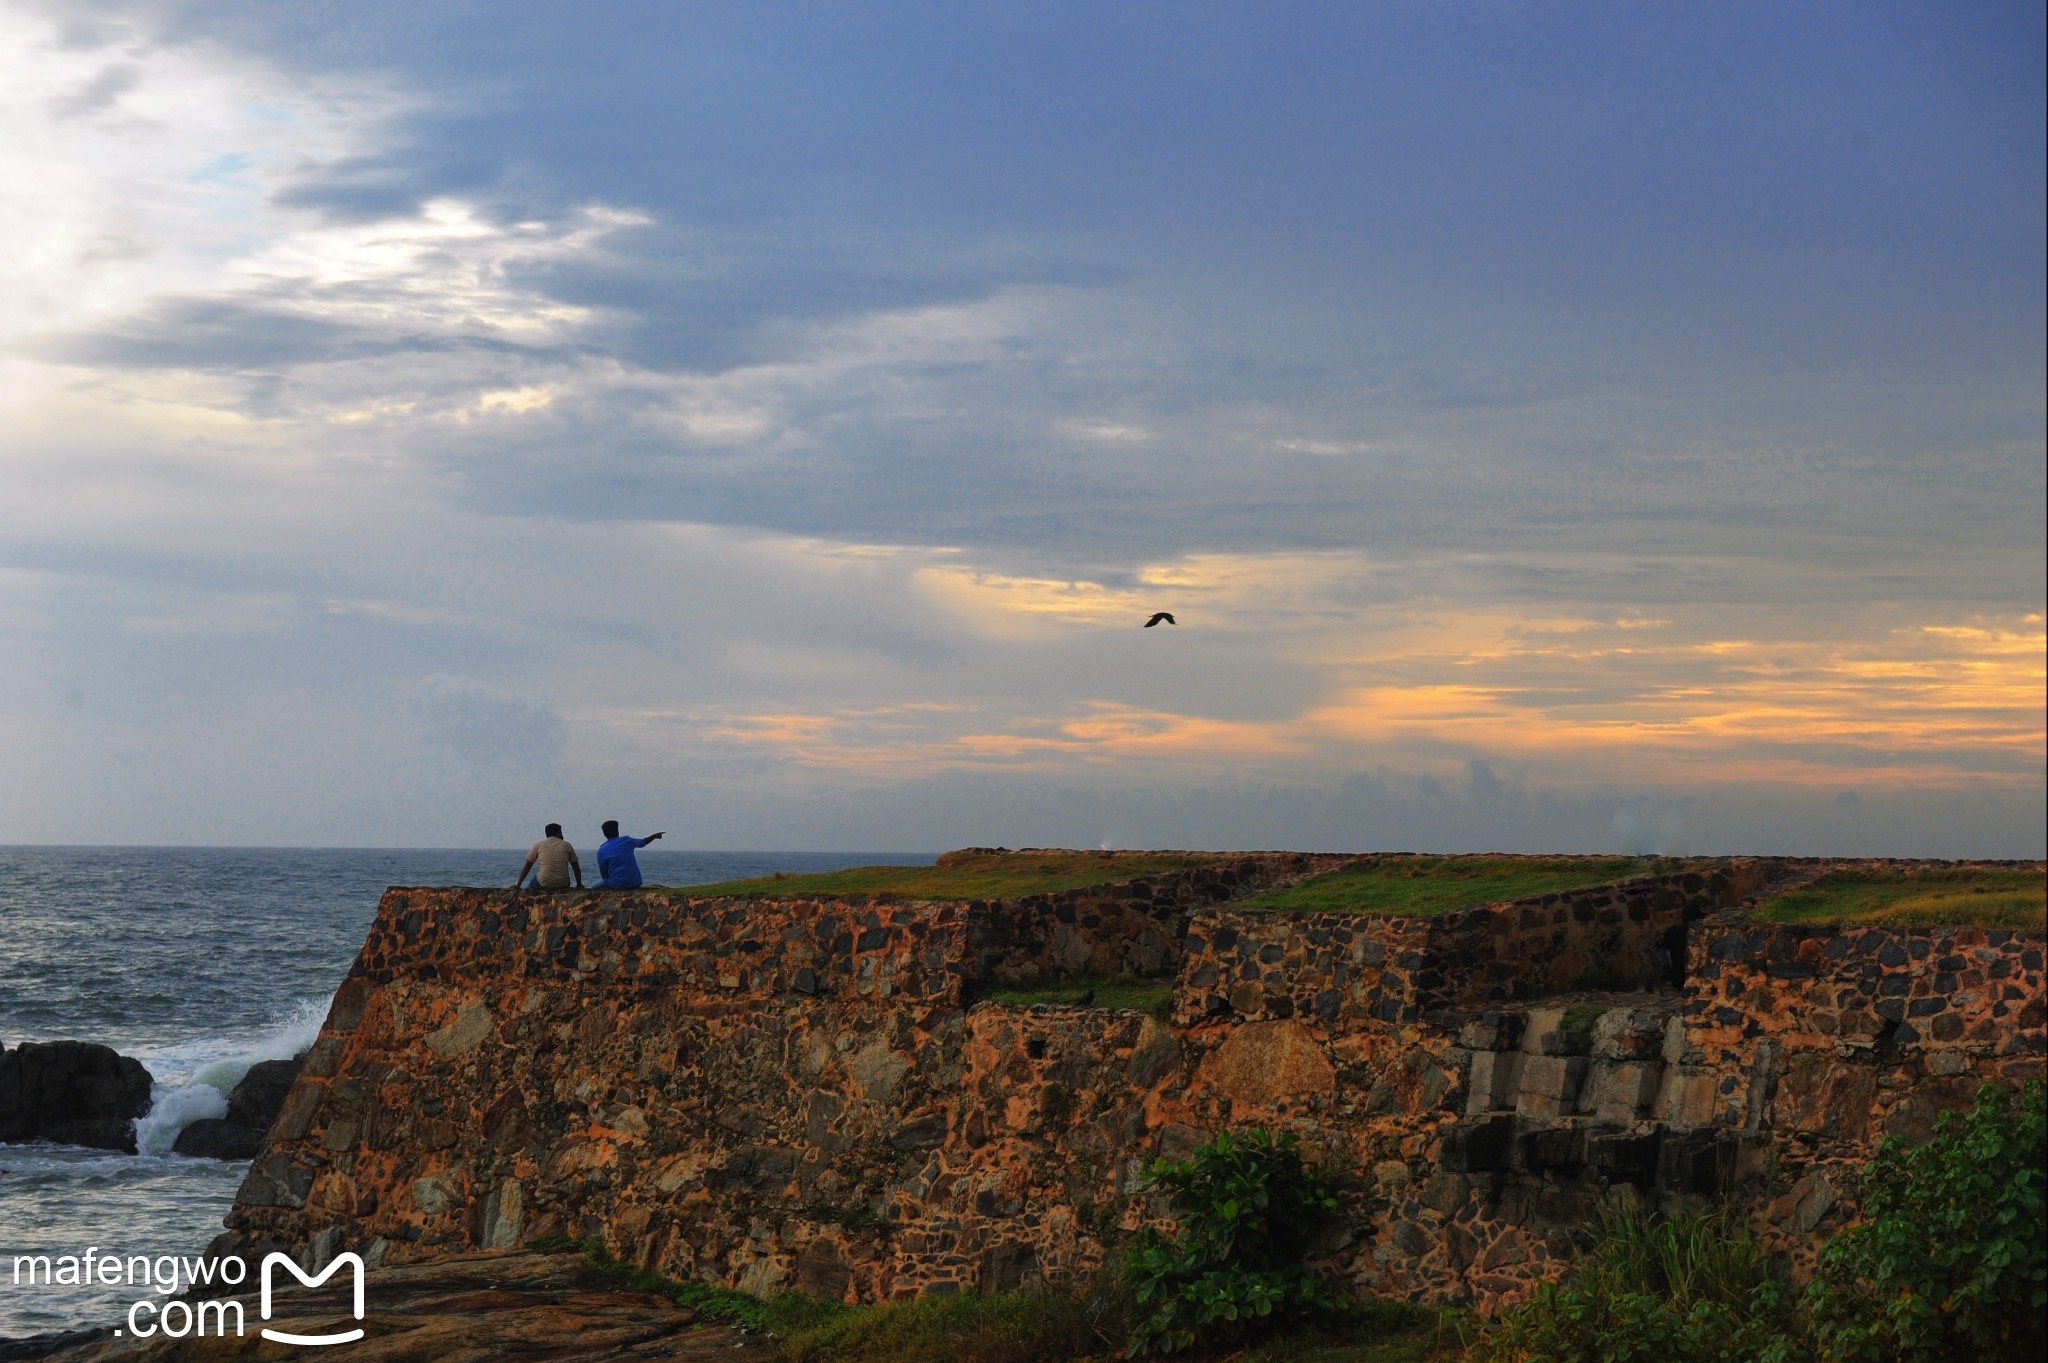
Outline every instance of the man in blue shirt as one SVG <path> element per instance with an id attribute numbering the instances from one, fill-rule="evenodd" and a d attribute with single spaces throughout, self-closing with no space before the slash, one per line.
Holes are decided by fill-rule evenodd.
<path id="1" fill-rule="evenodd" d="M 617 820 L 607 820 L 600 827 L 606 840 L 597 851 L 600 888 L 627 889 L 640 887 L 643 882 L 634 852 L 665 836 L 661 831 L 642 839 L 620 835 Z"/>

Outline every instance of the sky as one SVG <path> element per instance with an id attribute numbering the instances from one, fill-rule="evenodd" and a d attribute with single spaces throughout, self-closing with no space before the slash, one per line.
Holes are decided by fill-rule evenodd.
<path id="1" fill-rule="evenodd" d="M 551 819 L 587 840 L 607 816 L 695 848 L 913 851 L 975 845 L 2043 856 L 2044 797 L 2044 15 L 2028 4 L 867 4 L 0 0 L 0 842 L 520 847 Z"/>

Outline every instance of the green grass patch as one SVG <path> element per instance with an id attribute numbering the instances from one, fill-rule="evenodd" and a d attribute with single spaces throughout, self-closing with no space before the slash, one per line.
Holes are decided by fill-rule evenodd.
<path id="1" fill-rule="evenodd" d="M 695 897 L 887 899 L 887 901 L 1005 899 L 1123 881 L 1217 863 L 1224 858 L 1201 854 L 1139 854 L 1112 858 L 1073 852 L 948 854 L 929 867 L 882 866 L 853 868 L 827 873 L 777 875 L 673 889 L 671 893 Z"/>
<path id="2" fill-rule="evenodd" d="M 1430 916 L 1479 904 L 1492 903 L 1616 882 L 1654 873 L 1657 864 L 1645 858 L 1573 858 L 1504 856 L 1500 857 L 1415 857 L 1340 870 L 1240 901 L 1234 907 L 1304 911 Z"/>
<path id="3" fill-rule="evenodd" d="M 1163 1020 L 1171 1013 L 1174 985 L 1171 979 L 1148 979 L 1122 975 L 1112 976 L 1081 974 L 1048 980 L 996 985 L 979 992 L 978 1000 L 1018 1006 L 1041 1004 L 1077 1005 L 1138 1010 Z"/>
<path id="4" fill-rule="evenodd" d="M 1112 1302 L 1102 1297 L 1092 1302 L 1069 1296 L 1006 1293 L 992 1296 L 935 1295 L 844 1311 L 831 1319 L 777 1334 L 777 1354 L 788 1363 L 1055 1363 L 1059 1361 L 1114 1357 L 1122 1330 Z"/>
<path id="5" fill-rule="evenodd" d="M 1752 916 L 1763 921 L 1823 924 L 1882 924 L 1905 927 L 1950 926 L 2043 930 L 2048 924 L 2048 879 L 2041 870 L 1930 867 L 1905 869 L 1845 868 L 1827 873 L 1811 885 L 1768 900 L 1752 909 Z"/>

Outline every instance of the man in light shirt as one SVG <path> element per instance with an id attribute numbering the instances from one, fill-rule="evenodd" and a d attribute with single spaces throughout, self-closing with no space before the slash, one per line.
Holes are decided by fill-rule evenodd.
<path id="1" fill-rule="evenodd" d="M 570 888 L 572 872 L 575 888 L 583 888 L 581 868 L 574 847 L 564 839 L 560 824 L 551 823 L 545 826 L 545 838 L 533 845 L 515 882 L 514 889 L 523 884 L 529 872 L 533 873 L 533 888 L 541 890 L 560 890 Z"/>

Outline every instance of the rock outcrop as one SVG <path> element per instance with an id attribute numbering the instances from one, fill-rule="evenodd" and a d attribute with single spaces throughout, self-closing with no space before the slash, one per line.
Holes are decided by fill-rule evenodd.
<path id="1" fill-rule="evenodd" d="M 263 1133 L 224 1119 L 200 1119 L 185 1126 L 178 1134 L 172 1146 L 172 1153 L 189 1157 L 237 1161 L 253 1159 L 262 1147 Z"/>
<path id="2" fill-rule="evenodd" d="M 39 1140 L 135 1153 L 134 1119 L 146 1115 L 150 1108 L 152 1077 L 142 1064 L 103 1045 L 70 1040 L 23 1044 L 11 1049 L 0 1044 L 0 1143 Z"/>
<path id="3" fill-rule="evenodd" d="M 289 1059 L 261 1061 L 252 1066 L 229 1094 L 225 1120 L 261 1135 L 269 1130 L 298 1076 L 304 1056 Z"/>
<path id="4" fill-rule="evenodd" d="M 257 1062 L 229 1094 L 227 1112 L 224 1119 L 203 1119 L 187 1125 L 178 1135 L 171 1150 L 177 1155 L 235 1161 L 254 1159 L 297 1078 L 303 1062 L 303 1055 L 292 1059 Z"/>
<path id="5" fill-rule="evenodd" d="M 723 1326 L 711 1325 L 656 1295 L 589 1286 L 579 1254 L 518 1253 L 458 1257 L 431 1264 L 371 1269 L 365 1280 L 365 1337 L 336 1353 L 357 1363 L 411 1363 L 439 1359 L 573 1360 L 577 1363 L 641 1363 L 652 1358 L 707 1363 L 762 1357 L 766 1343 Z M 258 1326 L 310 1336 L 356 1326 L 352 1303 L 340 1277 L 323 1289 L 292 1288 L 275 1293 L 273 1316 L 263 1321 L 255 1294 L 240 1298 L 246 1331 L 221 1337 L 155 1338 L 111 1337 L 107 1331 L 0 1344 L 0 1360 L 33 1359 L 51 1363 L 144 1363 L 205 1363 L 210 1360 L 271 1360 L 288 1355 L 283 1347 L 261 1337 Z"/>

